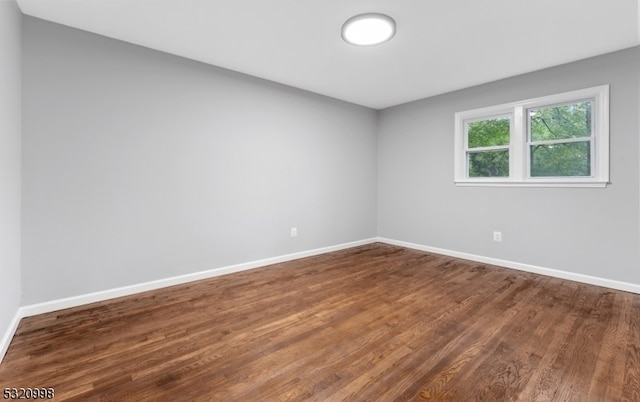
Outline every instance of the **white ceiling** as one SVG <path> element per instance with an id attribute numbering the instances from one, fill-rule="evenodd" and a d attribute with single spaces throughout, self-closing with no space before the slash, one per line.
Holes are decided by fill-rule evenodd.
<path id="1" fill-rule="evenodd" d="M 640 45 L 639 0 L 265 0 L 16 0 L 25 14 L 270 80 L 358 104 L 378 109 L 625 48 Z M 386 13 L 397 21 L 397 35 L 386 44 L 365 48 L 348 45 L 341 40 L 341 27 L 346 19 L 364 12 Z"/>

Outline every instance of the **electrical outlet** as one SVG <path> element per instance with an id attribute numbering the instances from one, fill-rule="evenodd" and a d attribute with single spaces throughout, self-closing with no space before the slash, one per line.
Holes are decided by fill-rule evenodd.
<path id="1" fill-rule="evenodd" d="M 297 228 L 293 227 L 293 229 L 292 227 L 290 231 L 290 235 L 293 239 L 293 237 L 297 237 L 298 233 L 298 232 Z"/>
<path id="2" fill-rule="evenodd" d="M 496 242 L 502 242 L 502 232 L 496 231 L 494 231 L 493 234 L 493 240 Z"/>

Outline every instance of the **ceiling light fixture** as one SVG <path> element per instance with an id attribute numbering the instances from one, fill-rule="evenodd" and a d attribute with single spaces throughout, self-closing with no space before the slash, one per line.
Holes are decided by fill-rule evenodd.
<path id="1" fill-rule="evenodd" d="M 390 17 L 386 15 L 377 13 L 367 13 L 355 16 L 347 20 L 342 27 L 342 36 L 345 41 L 353 45 L 364 46 L 372 46 L 386 42 L 394 36 L 396 31 L 395 21 Z"/>

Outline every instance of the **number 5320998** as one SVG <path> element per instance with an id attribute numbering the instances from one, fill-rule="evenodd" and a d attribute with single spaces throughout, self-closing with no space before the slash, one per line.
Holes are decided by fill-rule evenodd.
<path id="1" fill-rule="evenodd" d="M 3 395 L 4 400 L 19 400 L 21 399 L 26 400 L 49 399 L 53 399 L 55 394 L 54 388 L 46 388 L 4 388 Z"/>

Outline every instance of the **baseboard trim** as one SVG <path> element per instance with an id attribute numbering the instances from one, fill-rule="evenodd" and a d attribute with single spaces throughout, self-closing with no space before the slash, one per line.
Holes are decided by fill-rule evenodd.
<path id="1" fill-rule="evenodd" d="M 482 256 L 472 254 L 427 246 L 414 243 L 378 237 L 377 241 L 383 243 L 442 255 L 504 267 L 563 279 L 624 291 L 633 293 L 640 294 L 640 285 L 603 278 L 586 275 L 521 263 Z"/>
<path id="2" fill-rule="evenodd" d="M 223 267 L 193 273 L 132 285 L 85 294 L 21 307 L 19 311 L 21 318 L 84 305 L 153 290 L 223 275 L 263 267 L 269 265 L 290 261 L 377 242 L 376 237 L 362 240 L 325 247 L 269 258 Z"/>
<path id="3" fill-rule="evenodd" d="M 121 297 L 223 275 L 262 267 L 270 265 L 299 259 L 373 243 L 378 242 L 484 263 L 539 274 L 564 279 L 640 294 L 640 285 L 553 269 L 455 251 L 381 237 L 377 237 L 275 257 L 173 277 L 66 298 L 35 304 L 20 307 L 16 313 L 0 342 L 0 363 L 2 362 L 22 318 Z"/>
<path id="4" fill-rule="evenodd" d="M 17 329 L 21 319 L 27 317 L 112 299 L 181 284 L 237 272 L 248 270 L 336 251 L 373 243 L 377 241 L 377 237 L 330 246 L 269 258 L 223 267 L 137 284 L 60 299 L 20 307 L 16 313 L 0 342 L 0 364 L 8 349 Z"/>
<path id="5" fill-rule="evenodd" d="M 4 358 L 17 329 L 19 324 L 22 317 L 21 314 L 20 309 L 17 311 L 0 341 L 0 364 Z"/>

